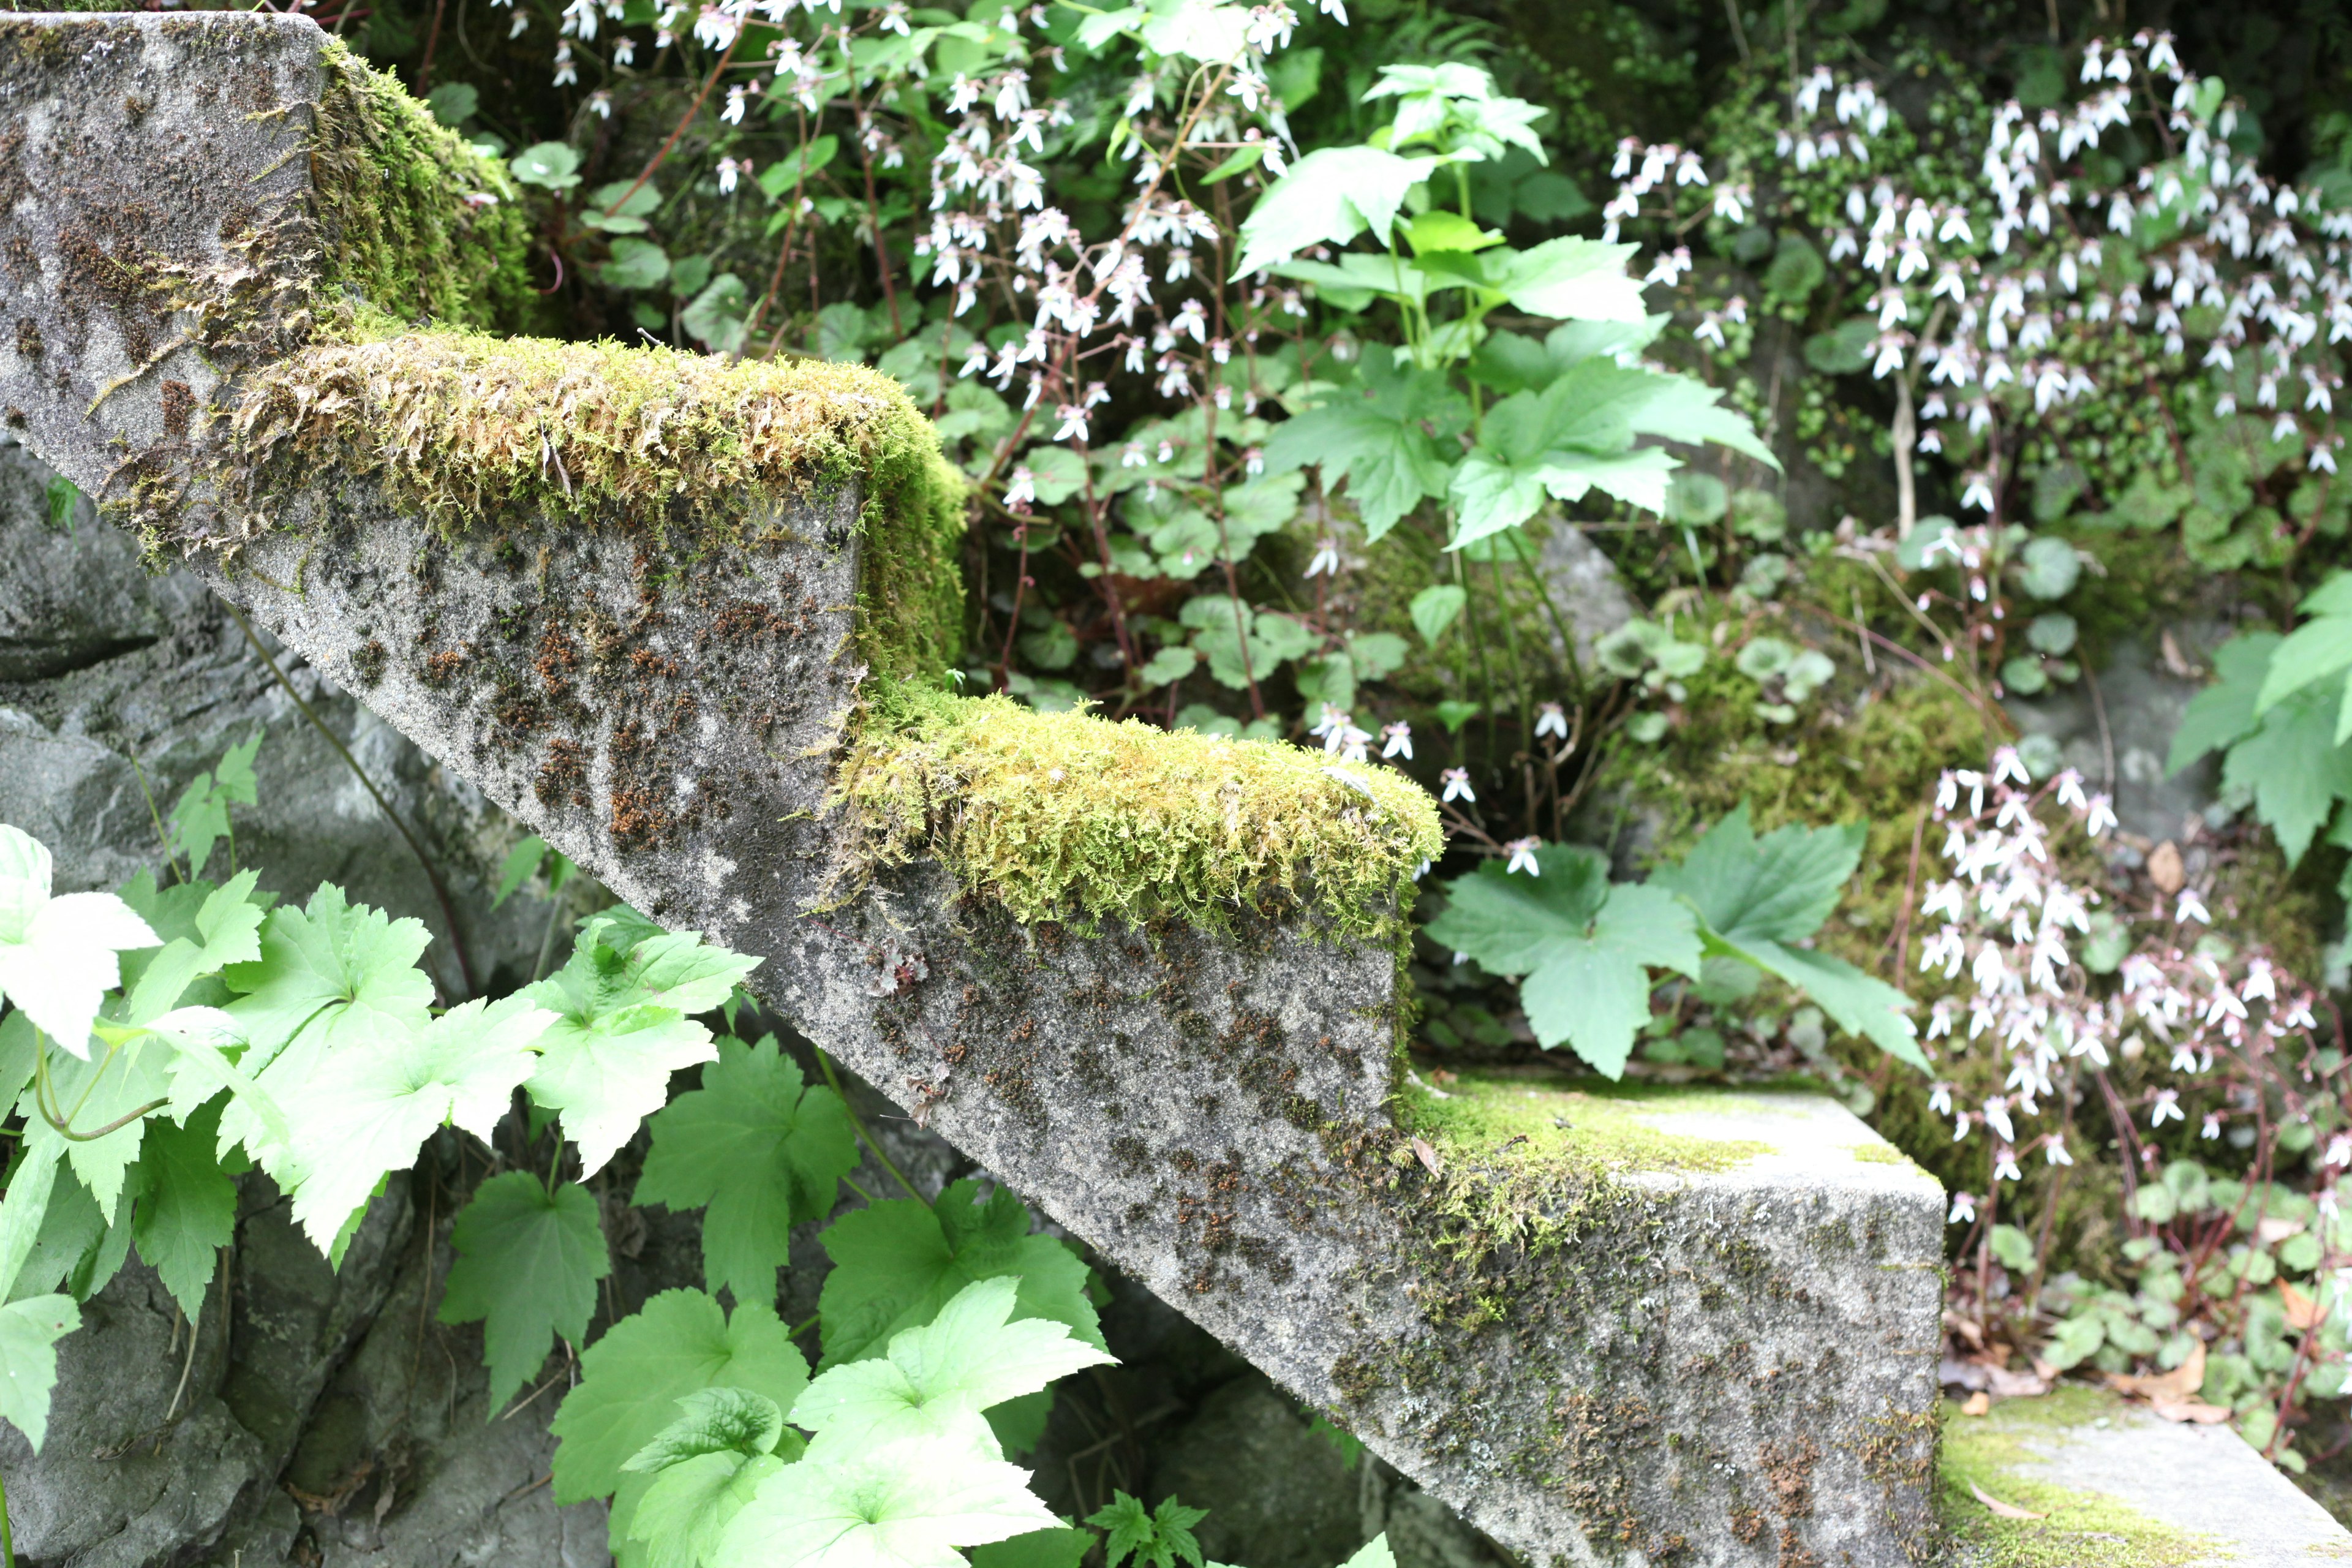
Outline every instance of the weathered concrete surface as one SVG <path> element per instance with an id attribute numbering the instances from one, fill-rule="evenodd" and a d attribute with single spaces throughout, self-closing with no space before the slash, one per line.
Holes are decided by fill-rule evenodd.
<path id="1" fill-rule="evenodd" d="M 782 1014 L 1114 1261 L 1509 1546 L 1576 1563 L 1902 1563 L 1926 1519 L 1940 1209 L 1932 1184 L 1907 1167 L 1845 1153 L 1869 1137 L 1842 1111 L 1812 1101 L 1685 1104 L 1683 1149 L 1730 1135 L 1762 1148 L 1709 1170 L 1632 1170 L 1597 1144 L 1537 1168 L 1511 1151 L 1444 1144 L 1438 1170 L 1417 1160 L 1389 1104 L 1397 1021 L 1392 955 L 1311 928 L 1237 917 L 1236 930 L 1024 927 L 926 861 L 864 879 L 851 864 L 832 776 L 860 686 L 850 608 L 864 563 L 855 488 L 748 506 L 741 546 L 576 525 L 454 542 L 393 508 L 369 476 L 320 469 L 274 500 L 273 529 L 196 569 L 320 672 L 653 916 L 768 959 L 754 981 Z M 299 208 L 315 29 L 285 16 L 16 19 L 0 40 L 0 104 L 26 132 L 0 236 L 35 257 L 12 295 L 52 357 L 0 361 L 0 391 L 37 452 L 94 492 L 134 453 L 222 438 L 200 416 L 215 390 L 198 367 L 168 396 L 151 365 L 174 325 L 75 304 L 60 235 L 111 205 L 167 202 L 141 243 L 184 269 L 225 268 L 217 193 L 251 190 Z M 137 151 L 102 123 L 99 107 L 152 92 L 143 137 L 176 147 L 194 177 L 133 195 Z M 220 89 L 278 98 L 262 115 Z"/>
<path id="2" fill-rule="evenodd" d="M 2114 1560 L 2118 1531 L 2143 1532 L 2158 1550 L 2146 1552 L 2146 1559 L 2188 1568 L 2291 1568 L 2352 1561 L 2352 1533 L 2227 1426 L 2167 1423 L 2146 1408 L 2101 1391 L 2069 1386 L 2044 1399 L 2004 1401 L 1985 1417 L 1949 1416 L 1948 1468 L 1955 1475 L 1992 1477 L 1973 1483 L 1998 1501 L 2045 1517 L 2005 1522 L 2039 1562 Z M 1961 1542 L 1955 1560 L 1969 1568 L 2004 1560 L 1987 1543 L 1968 1539 L 1995 1517 L 1962 1483 L 1949 1500 L 1950 1521 Z"/>

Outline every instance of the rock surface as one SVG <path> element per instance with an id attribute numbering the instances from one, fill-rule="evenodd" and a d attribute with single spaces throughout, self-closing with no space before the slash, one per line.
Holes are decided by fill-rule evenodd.
<path id="1" fill-rule="evenodd" d="M 2146 1560 L 2187 1568 L 2288 1568 L 2352 1560 L 2352 1533 L 2227 1426 L 2171 1423 L 2103 1391 L 2071 1386 L 2042 1399 L 2003 1402 L 1983 1419 L 1952 1415 L 1947 1428 L 1949 1521 L 1962 1541 L 1956 1559 L 1966 1568 L 2011 1562 L 2114 1561 L 2119 1535 Z M 1974 1493 L 1979 1491 L 2040 1519 L 2001 1519 Z M 2015 1538 L 2016 1547 L 2004 1551 L 1981 1537 L 1996 1529 Z"/>

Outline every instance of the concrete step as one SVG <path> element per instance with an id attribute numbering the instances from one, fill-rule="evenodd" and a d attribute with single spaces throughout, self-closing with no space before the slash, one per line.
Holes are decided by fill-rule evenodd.
<path id="1" fill-rule="evenodd" d="M 510 186 L 299 17 L 204 14 L 0 17 L 0 113 L 24 130 L 0 242 L 37 258 L 10 283 L 19 352 L 0 354 L 0 405 L 31 448 L 427 752 L 652 916 L 767 959 L 753 983 L 796 1026 L 1157 1292 L 1512 1548 L 1575 1563 L 1905 1564 L 1930 1522 L 1942 1205 L 1936 1186 L 1832 1101 L 1790 1093 L 1637 1092 L 1498 1073 L 1419 1086 L 1401 1074 L 1400 960 L 1414 871 L 1438 847 L 1429 800 L 1391 770 L 1330 767 L 1321 754 L 953 700 L 941 679 L 961 616 L 956 514 L 893 386 L 844 367 L 736 365 L 664 352 L 399 328 L 427 315 L 497 326 L 511 272 Z"/>

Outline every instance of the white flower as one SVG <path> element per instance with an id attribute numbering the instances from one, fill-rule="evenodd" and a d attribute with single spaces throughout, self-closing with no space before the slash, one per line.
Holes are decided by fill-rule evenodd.
<path id="1" fill-rule="evenodd" d="M 1947 1224 L 1972 1223 L 1976 1217 L 1975 1200 L 1972 1194 L 1963 1192 L 1957 1192 L 1953 1194 Z"/>
<path id="2" fill-rule="evenodd" d="M 2210 1113 L 2204 1117 L 2200 1137 L 2209 1140 L 2218 1139 L 2221 1134 L 2221 1116 L 2217 1113 Z"/>
<path id="3" fill-rule="evenodd" d="M 2160 1128 L 2168 1119 L 2185 1121 L 2185 1114 L 2179 1107 L 2179 1095 L 2176 1089 L 2167 1089 L 2158 1091 L 2150 1113 L 2150 1128 Z"/>
<path id="4" fill-rule="evenodd" d="M 2176 922 L 2193 920 L 2200 923 L 2210 925 L 2210 917 L 2201 899 L 2195 889 L 2184 888 L 2179 895 L 2175 916 Z"/>
<path id="5" fill-rule="evenodd" d="M 1996 1181 L 2016 1181 L 2021 1179 L 2021 1172 L 2017 1163 L 2014 1151 L 2005 1146 L 1998 1151 L 1994 1177 Z"/>
<path id="6" fill-rule="evenodd" d="M 18 828 L 0 824 L 0 994 L 24 1012 L 36 1027 L 74 1056 L 87 1059 L 90 1029 L 104 994 L 119 983 L 118 952 L 158 946 L 160 941 L 131 908 L 113 893 L 84 892 L 51 897 L 52 862 L 47 848 Z"/>
<path id="7" fill-rule="evenodd" d="M 1309 578 L 1327 574 L 1336 577 L 1339 569 L 1339 559 L 1338 543 L 1335 538 L 1326 535 L 1318 541 L 1317 549 L 1303 576 Z"/>
<path id="8" fill-rule="evenodd" d="M 1466 769 L 1457 767 L 1444 770 L 1441 776 L 1443 784 L 1442 803 L 1450 803 L 1458 799 L 1475 804 L 1475 796 L 1470 784 Z"/>
<path id="9" fill-rule="evenodd" d="M 2004 1142 L 2014 1142 L 2015 1134 L 2006 1100 L 1995 1096 L 1984 1102 L 1983 1114 L 1987 1126 L 2000 1135 Z"/>
<path id="10" fill-rule="evenodd" d="M 1939 1082 L 1932 1087 L 1928 1107 L 1931 1112 L 1940 1116 L 1952 1114 L 1951 1084 Z"/>
<path id="11" fill-rule="evenodd" d="M 1541 873 L 1535 855 L 1542 841 L 1534 837 L 1524 837 L 1507 842 L 1504 847 L 1509 857 L 1506 868 L 1507 875 L 1522 871 L 1532 877 L 1538 877 Z"/>
<path id="12" fill-rule="evenodd" d="M 726 102 L 719 116 L 724 122 L 740 125 L 743 117 L 747 98 L 747 88 L 740 84 L 729 88 Z"/>
<path id="13" fill-rule="evenodd" d="M 1538 738 L 1551 736 L 1565 741 L 1569 733 L 1563 709 L 1559 703 L 1548 701 L 1539 705 L 1535 734 Z"/>
<path id="14" fill-rule="evenodd" d="M 2064 1145 L 2063 1137 L 2053 1136 L 2045 1147 L 2045 1160 L 2048 1164 L 2071 1166 L 2074 1162 Z"/>
<path id="15" fill-rule="evenodd" d="M 1384 726 L 1381 731 L 1385 742 L 1381 753 L 1382 760 L 1388 760 L 1401 754 L 1409 762 L 1413 756 L 1410 726 L 1406 721 L 1400 721 Z"/>
<path id="16" fill-rule="evenodd" d="M 2113 810 L 2110 797 L 2105 794 L 2090 796 L 2085 829 L 2087 835 L 2095 838 L 2118 824 Z"/>

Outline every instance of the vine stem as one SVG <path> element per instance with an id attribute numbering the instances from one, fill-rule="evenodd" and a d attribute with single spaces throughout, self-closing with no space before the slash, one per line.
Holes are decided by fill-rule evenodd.
<path id="1" fill-rule="evenodd" d="M 889 1175 L 917 1202 L 926 1202 L 921 1194 L 891 1159 L 849 1102 L 829 1055 L 820 1047 L 815 1047 L 814 1053 L 827 1083 L 840 1098 L 852 1121 L 854 1128 Z M 853 1182 L 849 1184 L 870 1205 L 875 1200 Z"/>
<path id="2" fill-rule="evenodd" d="M 739 25 L 725 51 L 684 115 L 644 169 L 619 199 L 605 211 L 604 217 L 610 218 L 616 216 L 654 174 L 674 147 L 679 137 L 698 114 L 709 92 L 731 60 L 748 27 Z"/>

